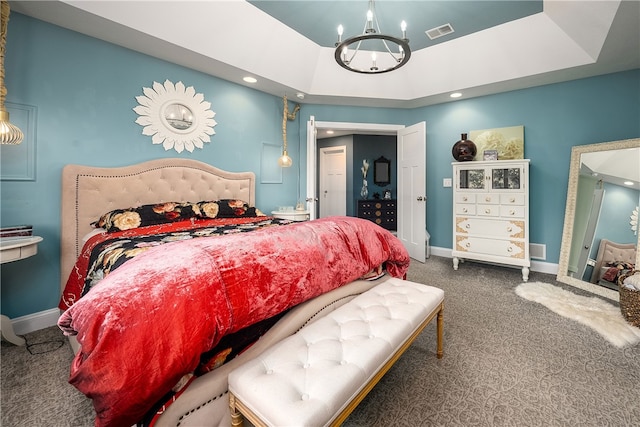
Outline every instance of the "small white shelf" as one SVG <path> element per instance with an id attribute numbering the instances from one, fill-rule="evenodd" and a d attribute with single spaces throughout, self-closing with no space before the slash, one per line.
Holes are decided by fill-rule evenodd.
<path id="1" fill-rule="evenodd" d="M 272 214 L 275 218 L 292 220 L 293 221 L 305 221 L 309 220 L 310 214 L 309 210 L 288 210 L 284 211 L 271 211 Z"/>

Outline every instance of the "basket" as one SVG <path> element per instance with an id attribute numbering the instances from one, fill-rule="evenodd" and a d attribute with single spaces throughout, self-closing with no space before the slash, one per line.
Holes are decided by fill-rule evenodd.
<path id="1" fill-rule="evenodd" d="M 622 314 L 627 322 L 637 327 L 640 327 L 640 291 L 630 289 L 626 286 L 623 285 L 624 281 L 632 276 L 637 275 L 632 279 L 640 282 L 640 271 L 632 271 L 620 277 L 618 281 L 619 293 L 619 301 Z"/>

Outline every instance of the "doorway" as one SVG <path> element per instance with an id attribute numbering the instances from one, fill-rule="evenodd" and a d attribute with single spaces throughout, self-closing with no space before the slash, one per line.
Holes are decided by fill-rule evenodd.
<path id="1" fill-rule="evenodd" d="M 342 216 L 346 215 L 346 189 L 347 185 L 346 170 L 346 146 L 320 148 L 319 169 L 319 218 L 330 216 Z"/>
<path id="2" fill-rule="evenodd" d="M 425 180 L 426 146 L 426 125 L 424 121 L 406 128 L 404 125 L 335 122 L 324 122 L 316 121 L 312 115 L 307 123 L 307 205 L 311 219 L 317 218 L 318 200 L 319 196 L 317 182 L 318 161 L 317 156 L 317 133 L 323 130 L 330 129 L 338 132 L 356 134 L 396 135 L 398 151 L 397 159 L 407 158 L 407 154 L 402 151 L 408 146 L 421 148 L 423 154 L 414 157 L 423 164 L 413 166 L 423 169 L 422 178 L 416 181 L 398 188 L 398 228 L 404 230 L 405 235 L 398 236 L 408 250 L 411 257 L 421 262 L 425 262 L 426 224 L 426 184 Z M 402 226 L 402 217 L 408 217 L 407 212 L 417 208 L 423 211 L 421 226 Z M 413 220 L 411 224 L 417 224 Z"/>

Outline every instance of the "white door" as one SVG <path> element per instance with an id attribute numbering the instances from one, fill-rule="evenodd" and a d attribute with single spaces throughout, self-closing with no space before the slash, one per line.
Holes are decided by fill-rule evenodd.
<path id="1" fill-rule="evenodd" d="M 317 142 L 316 137 L 317 133 L 316 126 L 316 122 L 314 116 L 311 116 L 307 124 L 307 172 L 306 199 L 307 209 L 310 213 L 309 218 L 312 220 L 317 218 L 317 202 L 318 200 L 316 194 L 316 169 L 317 165 L 316 160 L 316 154 Z"/>
<path id="2" fill-rule="evenodd" d="M 577 270 L 578 273 L 577 278 L 585 281 L 590 281 L 590 277 L 585 278 L 583 277 L 586 270 L 587 264 L 594 240 L 595 231 L 598 224 L 600 214 L 605 191 L 604 188 L 595 188 L 593 195 L 592 202 L 584 237 L 580 250 L 580 254 L 578 259 Z"/>
<path id="3" fill-rule="evenodd" d="M 425 262 L 426 228 L 426 182 L 425 178 L 426 162 L 426 122 L 421 122 L 398 131 L 397 147 L 398 151 L 398 237 L 403 243 L 409 253 L 410 257 L 420 262 Z"/>
<path id="4" fill-rule="evenodd" d="M 319 182 L 319 218 L 330 216 L 342 216 L 346 215 L 346 146 L 334 146 L 320 149 Z"/>

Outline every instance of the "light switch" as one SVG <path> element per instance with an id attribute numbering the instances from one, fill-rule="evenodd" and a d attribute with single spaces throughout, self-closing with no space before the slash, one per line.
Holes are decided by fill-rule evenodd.
<path id="1" fill-rule="evenodd" d="M 443 187 L 452 187 L 452 179 L 450 178 L 444 178 L 443 181 Z"/>

